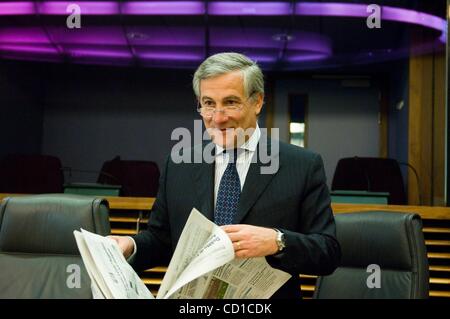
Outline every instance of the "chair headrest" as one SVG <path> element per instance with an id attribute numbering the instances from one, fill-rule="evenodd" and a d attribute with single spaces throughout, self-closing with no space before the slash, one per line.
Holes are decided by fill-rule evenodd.
<path id="1" fill-rule="evenodd" d="M 74 237 L 73 231 L 81 228 L 104 235 L 110 232 L 108 217 L 108 203 L 104 200 L 93 197 L 61 194 L 46 194 L 41 195 L 5 198 L 0 206 L 0 252 L 8 252 L 50 254 L 68 254 L 79 255 Z"/>
<path id="2" fill-rule="evenodd" d="M 414 242 L 414 232 L 418 232 L 422 237 L 422 223 L 419 215 L 415 214 L 384 212 L 364 212 L 362 213 L 353 213 L 339 214 L 335 215 L 337 236 L 342 248 L 342 254 L 341 265 L 344 267 L 366 268 L 369 264 L 376 264 L 385 269 L 409 270 L 414 267 L 412 257 L 416 246 Z"/>

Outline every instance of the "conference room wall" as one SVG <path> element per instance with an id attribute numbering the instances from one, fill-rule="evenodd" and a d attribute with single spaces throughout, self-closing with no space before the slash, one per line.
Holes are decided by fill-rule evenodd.
<path id="1" fill-rule="evenodd" d="M 43 107 L 42 83 L 39 76 L 43 70 L 42 65 L 34 63 L 0 60 L 0 135 L 1 139 L 0 148 L 0 158 L 11 153 L 40 153 L 41 149 L 42 135 Z"/>
<path id="2" fill-rule="evenodd" d="M 340 85 L 340 81 L 332 80 L 294 79 L 286 79 L 277 82 L 275 98 L 275 106 L 277 110 L 275 114 L 275 126 L 284 127 L 283 123 L 289 123 L 288 104 L 288 95 L 294 93 L 308 94 L 308 103 L 306 119 L 307 125 L 307 148 L 321 154 L 323 158 L 328 184 L 331 185 L 336 165 L 340 158 L 355 156 L 378 156 L 379 142 L 377 118 L 378 104 L 377 90 L 373 88 L 345 88 Z M 286 129 L 280 129 L 281 138 L 288 141 L 290 132 Z"/>
<path id="3" fill-rule="evenodd" d="M 100 171 L 103 162 L 118 156 L 127 160 L 146 160 L 155 161 L 162 169 L 166 156 L 176 141 L 171 141 L 171 132 L 178 127 L 184 127 L 193 130 L 193 119 L 200 118 L 195 110 L 195 99 L 191 87 L 192 72 L 180 70 L 171 70 L 167 71 L 150 69 L 69 65 L 54 65 L 49 71 L 46 81 L 45 108 L 43 126 L 43 135 L 42 152 L 59 156 L 65 166 L 82 170 Z M 98 173 L 78 173 L 74 172 L 70 181 L 75 182 L 92 182 L 97 179 Z"/>
<path id="4" fill-rule="evenodd" d="M 389 91 L 388 130 L 388 156 L 406 162 L 408 154 L 407 147 L 408 118 L 407 113 L 407 92 L 408 83 L 407 62 L 399 61 L 382 65 L 359 68 L 355 67 L 344 70 L 333 70 L 312 75 L 297 76 L 291 75 L 280 76 L 276 82 L 275 95 L 274 126 L 280 127 L 280 136 L 282 140 L 289 141 L 289 117 L 288 98 L 289 94 L 308 94 L 308 103 L 306 119 L 307 125 L 307 148 L 322 154 L 329 187 L 331 183 L 337 163 L 340 158 L 356 156 L 365 157 L 380 157 L 379 99 L 381 88 L 379 79 L 386 79 Z M 354 75 L 363 76 L 370 76 L 370 86 L 365 87 L 367 80 L 351 80 Z M 402 110 L 397 110 L 396 106 L 401 99 L 405 102 Z"/>
<path id="5" fill-rule="evenodd" d="M 52 65 L 48 70 L 45 85 L 45 103 L 43 143 L 42 153 L 58 155 L 65 166 L 83 170 L 99 171 L 103 162 L 118 155 L 125 159 L 154 160 L 162 167 L 166 156 L 175 142 L 170 140 L 172 130 L 180 126 L 193 130 L 193 118 L 199 118 L 195 111 L 195 100 L 191 88 L 192 71 L 156 70 L 149 69 L 63 65 Z M 344 119 L 347 129 L 338 136 L 340 141 L 348 141 L 354 139 L 354 126 L 362 124 L 356 120 L 358 109 L 347 103 L 348 99 L 339 101 L 338 97 L 343 88 L 334 86 L 330 90 L 329 83 L 319 81 L 314 88 L 313 108 L 310 108 L 309 119 L 309 147 L 323 155 L 325 161 L 327 174 L 330 183 L 338 159 L 343 156 L 341 144 L 335 139 L 330 139 L 326 136 L 337 136 L 332 126 L 341 124 Z M 279 99 L 281 90 L 294 87 L 298 90 L 308 89 L 309 84 L 296 80 L 292 83 L 285 83 L 281 77 L 276 79 L 275 119 L 282 115 L 287 102 Z M 356 153 L 362 156 L 377 156 L 378 140 L 371 141 L 371 134 L 359 137 L 359 144 L 364 145 L 365 149 Z M 91 182 L 96 180 L 98 173 L 78 173 L 74 172 L 70 181 L 78 181 Z M 281 138 L 287 140 L 283 134 L 287 124 L 279 121 L 274 124 L 280 128 Z M 264 126 L 264 113 L 259 121 Z M 377 118 L 377 114 L 371 114 L 372 119 Z M 363 128 L 362 133 L 372 133 Z M 364 95 L 360 98 L 365 101 L 368 97 Z M 372 92 L 372 100 L 376 94 Z"/>
<path id="6" fill-rule="evenodd" d="M 2 101 L 15 101 L 23 107 L 9 108 L 3 119 L 2 136 L 8 136 L 0 154 L 16 151 L 28 153 L 39 152 L 59 156 L 65 166 L 98 172 L 103 162 L 119 155 L 125 159 L 154 160 L 162 168 L 165 157 L 176 142 L 169 139 L 175 127 L 185 127 L 192 130 L 194 118 L 199 118 L 195 110 L 195 100 L 191 88 L 192 70 L 164 70 L 53 64 L 37 64 L 32 68 L 25 62 L 11 62 L 14 67 L 2 72 L 3 84 L 6 74 L 9 78 L 7 86 L 15 86 L 12 90 L 2 84 L 1 90 L 8 90 L 8 94 L 2 94 Z M 344 155 L 336 138 L 336 131 L 329 125 L 343 118 L 332 114 L 337 110 L 346 115 L 345 123 L 352 123 L 351 106 L 335 97 L 342 89 L 335 85 L 333 94 L 322 84 L 316 85 L 309 113 L 309 147 L 324 156 L 329 184 L 331 182 L 337 160 Z M 399 159 L 407 155 L 407 111 L 407 99 L 401 112 L 395 109 L 395 104 L 402 98 L 407 87 L 405 69 L 392 69 L 398 78 L 391 77 L 389 129 L 389 156 Z M 274 125 L 280 127 L 281 138 L 287 140 L 288 132 L 287 122 L 279 121 L 287 112 L 287 93 L 291 91 L 308 93 L 308 85 L 298 80 L 284 81 L 282 74 L 275 77 Z M 357 152 L 361 156 L 377 156 L 378 145 L 361 137 L 367 148 L 365 152 Z M 98 173 L 74 173 L 70 181 L 95 181 Z M 350 128 L 338 136 L 342 142 L 354 141 L 355 135 Z M 264 113 L 259 123 L 264 126 Z M 334 136 L 330 140 L 325 136 Z"/>
<path id="7" fill-rule="evenodd" d="M 118 155 L 127 160 L 148 160 L 155 161 L 161 169 L 176 140 L 171 140 L 172 130 L 182 126 L 194 132 L 194 119 L 202 120 L 196 111 L 196 102 L 191 83 L 194 70 L 158 70 L 146 68 L 131 68 L 67 65 L 50 65 L 45 80 L 45 109 L 43 123 L 42 153 L 58 155 L 64 165 L 75 170 L 89 170 L 93 173 L 72 172 L 72 176 L 66 175 L 66 182 L 95 182 L 103 162 L 111 159 Z M 259 120 L 264 127 L 265 116 L 263 113 Z"/>

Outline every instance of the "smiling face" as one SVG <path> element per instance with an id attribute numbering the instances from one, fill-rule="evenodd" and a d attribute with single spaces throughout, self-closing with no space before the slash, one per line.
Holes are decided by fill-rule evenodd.
<path id="1" fill-rule="evenodd" d="M 203 103 L 213 104 L 218 109 L 222 109 L 231 103 L 238 103 L 243 104 L 242 109 L 225 114 L 221 112 L 215 112 L 211 118 L 203 118 L 204 123 L 211 138 L 214 143 L 227 149 L 238 147 L 242 142 L 247 140 L 249 136 L 242 136 L 242 130 L 256 129 L 257 117 L 261 110 L 263 102 L 263 94 L 256 94 L 254 98 L 248 98 L 245 94 L 244 89 L 243 76 L 241 71 L 234 71 L 232 72 L 209 78 L 200 81 L 200 96 L 199 100 Z"/>

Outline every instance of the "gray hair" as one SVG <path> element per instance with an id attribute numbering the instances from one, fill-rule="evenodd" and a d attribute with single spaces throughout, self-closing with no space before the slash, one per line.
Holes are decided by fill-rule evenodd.
<path id="1" fill-rule="evenodd" d="M 238 70 L 242 72 L 244 87 L 244 92 L 247 98 L 256 93 L 264 94 L 264 80 L 262 71 L 256 63 L 247 57 L 241 54 L 232 52 L 228 52 L 224 53 L 219 53 L 209 57 L 199 66 L 194 75 L 193 80 L 193 87 L 195 95 L 199 98 L 200 96 L 200 81 L 204 79 L 210 78 Z"/>

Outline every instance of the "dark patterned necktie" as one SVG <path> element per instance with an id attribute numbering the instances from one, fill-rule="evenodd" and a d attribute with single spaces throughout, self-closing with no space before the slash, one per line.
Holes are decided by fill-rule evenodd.
<path id="1" fill-rule="evenodd" d="M 220 182 L 217 196 L 215 214 L 214 218 L 217 225 L 223 225 L 232 224 L 234 216 L 236 215 L 240 196 L 241 192 L 241 186 L 239 176 L 236 167 L 237 154 L 237 150 L 234 150 L 234 154 L 229 154 L 234 156 L 230 156 L 229 162 Z"/>

